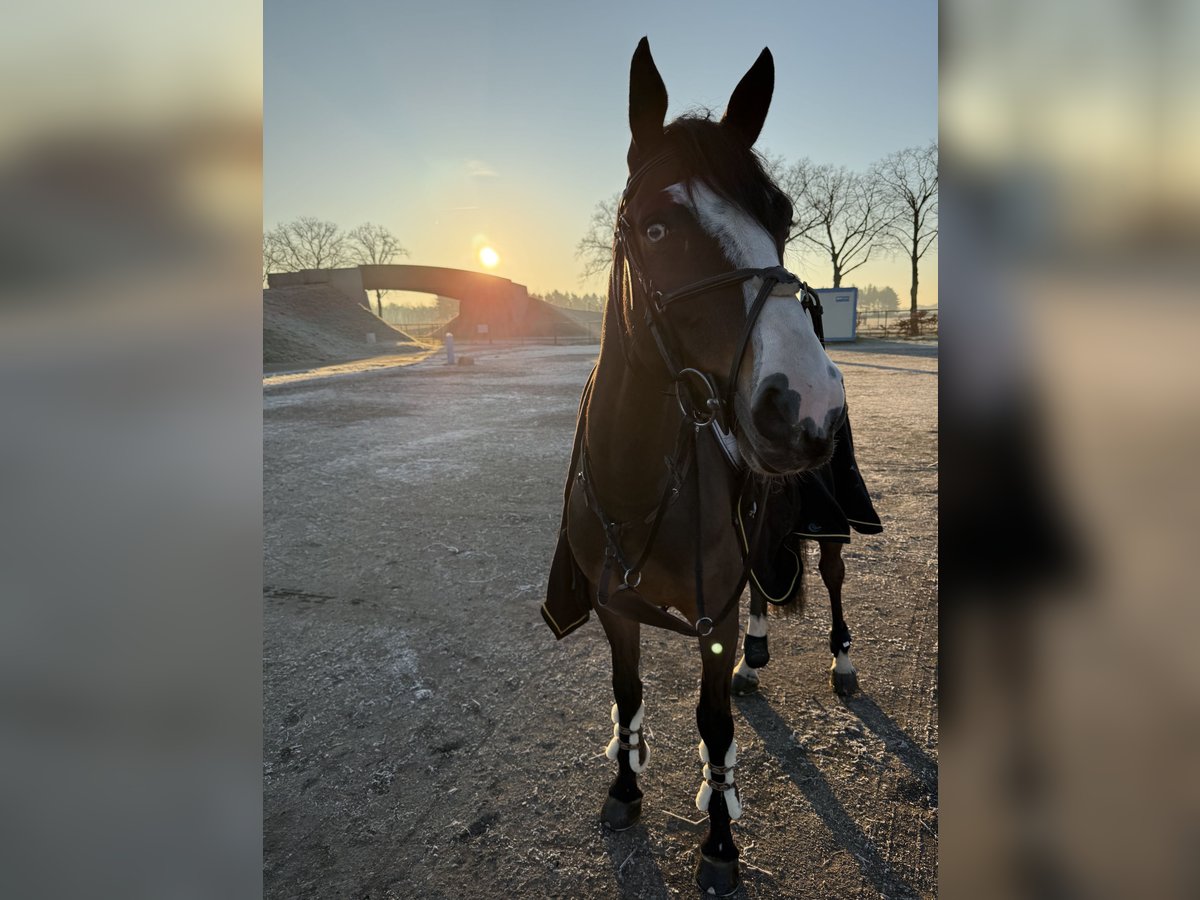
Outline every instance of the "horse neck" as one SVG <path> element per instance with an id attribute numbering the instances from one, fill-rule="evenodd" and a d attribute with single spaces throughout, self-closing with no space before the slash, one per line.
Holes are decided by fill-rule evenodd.
<path id="1" fill-rule="evenodd" d="M 658 501 L 668 476 L 664 459 L 673 455 L 680 427 L 679 413 L 668 378 L 632 368 L 620 348 L 606 336 L 601 348 L 596 377 L 587 411 L 586 436 L 590 467 L 598 495 L 608 515 L 620 521 L 643 514 Z"/>

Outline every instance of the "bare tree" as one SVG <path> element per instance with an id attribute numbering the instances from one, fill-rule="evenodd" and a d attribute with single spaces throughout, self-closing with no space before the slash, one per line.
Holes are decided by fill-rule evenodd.
<path id="1" fill-rule="evenodd" d="M 790 199 L 793 206 L 793 215 L 785 245 L 785 253 L 788 247 L 801 256 L 812 249 L 811 244 L 801 239 L 820 226 L 820 217 L 813 206 L 805 200 L 815 174 L 819 167 L 808 158 L 801 159 L 789 165 L 783 157 L 766 154 L 764 161 L 769 175 Z"/>
<path id="2" fill-rule="evenodd" d="M 268 286 L 268 273 L 284 271 L 285 269 L 274 242 L 270 238 L 269 233 L 263 233 L 263 259 L 262 264 L 263 286 Z"/>
<path id="3" fill-rule="evenodd" d="M 367 222 L 353 229 L 348 235 L 355 261 L 361 264 L 383 265 L 391 263 L 397 256 L 409 256 L 408 251 L 400 244 L 398 239 L 385 227 Z M 378 317 L 383 317 L 382 297 L 385 292 L 377 288 L 376 293 Z"/>
<path id="4" fill-rule="evenodd" d="M 806 180 L 799 198 L 797 217 L 800 221 L 812 223 L 798 236 L 809 246 L 827 255 L 832 265 L 832 288 L 840 288 L 844 277 L 867 262 L 889 224 L 892 212 L 880 183 L 871 173 L 855 173 L 845 168 L 823 164 L 811 166 L 806 173 Z"/>
<path id="5" fill-rule="evenodd" d="M 347 236 L 336 223 L 320 220 L 313 217 L 301 217 L 289 222 L 279 224 L 264 234 L 264 267 L 269 271 L 299 271 L 307 269 L 339 268 L 351 262 L 351 249 Z"/>
<path id="6" fill-rule="evenodd" d="M 938 236 L 938 146 L 935 141 L 923 147 L 908 148 L 888 155 L 874 167 L 875 177 L 883 187 L 888 201 L 893 209 L 893 216 L 887 230 L 887 241 L 893 252 L 903 253 L 911 262 L 910 314 L 914 324 L 917 317 L 919 262 Z"/>
<path id="7" fill-rule="evenodd" d="M 615 194 L 609 198 L 598 202 L 592 212 L 587 231 L 577 244 L 575 256 L 582 260 L 584 266 L 580 280 L 583 281 L 605 272 L 612 264 L 613 235 L 620 194 Z"/>

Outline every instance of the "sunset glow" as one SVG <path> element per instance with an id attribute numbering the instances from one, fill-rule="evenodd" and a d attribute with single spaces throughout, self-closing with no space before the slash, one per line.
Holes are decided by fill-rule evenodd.
<path id="1" fill-rule="evenodd" d="M 925 144 L 938 134 L 937 4 L 880 4 L 866 30 L 854 4 L 822 4 L 820 16 L 805 13 L 806 5 L 770 0 L 781 32 L 801 28 L 828 47 L 854 32 L 858 65 L 846 66 L 828 83 L 828 100 L 797 114 L 801 85 L 811 76 L 811 58 L 783 51 L 763 31 L 761 17 L 747 16 L 734 4 L 713 5 L 713 15 L 680 17 L 670 4 L 615 3 L 634 18 L 594 6 L 586 18 L 543 15 L 544 4 L 508 4 L 502 17 L 479 0 L 460 4 L 422 4 L 420 16 L 404 4 L 351 5 L 353 14 L 330 4 L 275 4 L 263 50 L 266 86 L 262 106 L 269 138 L 264 147 L 263 219 L 266 230 L 306 215 L 333 222 L 346 232 L 367 221 L 386 227 L 409 254 L 392 262 L 467 270 L 509 278 L 539 295 L 556 291 L 606 295 L 609 265 L 599 253 L 586 259 L 575 252 L 585 235 L 612 244 L 612 217 L 605 215 L 607 228 L 589 228 L 598 205 L 619 193 L 628 175 L 628 67 L 637 38 L 647 33 L 672 90 L 669 117 L 690 108 L 710 108 L 717 120 L 745 69 L 767 44 L 775 54 L 777 95 L 756 147 L 793 165 L 803 158 L 860 172 L 893 151 Z M 875 252 L 846 278 L 847 285 L 892 287 L 906 306 L 912 269 L 901 257 Z M 814 287 L 832 285 L 832 266 L 823 256 L 800 253 L 803 240 L 792 241 L 785 264 Z M 387 53 L 364 60 L 365 70 L 343 63 L 362 54 L 362 38 L 368 33 L 408 35 L 403 53 Z M 919 301 L 931 305 L 937 301 L 936 245 L 921 263 Z M 878 123 L 863 133 L 848 125 L 846 109 L 855 109 L 854 120 Z M 381 129 L 381 113 L 402 108 L 402 121 Z M 904 66 L 889 61 L 897 42 L 907 47 Z M 313 126 L 325 114 L 336 114 L 338 125 Z M 346 141 L 347 133 L 375 135 L 370 141 Z M 455 62 L 447 64 L 447 40 L 453 38 Z M 315 180 L 312 160 L 321 160 L 321 177 Z M 813 133 L 824 135 L 819 147 L 812 146 Z M 553 62 L 540 55 L 553 46 Z M 587 53 L 577 52 L 586 35 Z"/>

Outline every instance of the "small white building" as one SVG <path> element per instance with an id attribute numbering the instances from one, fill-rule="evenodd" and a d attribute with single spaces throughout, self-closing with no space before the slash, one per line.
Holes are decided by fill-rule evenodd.
<path id="1" fill-rule="evenodd" d="M 815 289 L 823 309 L 822 323 L 826 342 L 843 342 L 856 341 L 858 288 L 854 287 L 834 289 Z"/>

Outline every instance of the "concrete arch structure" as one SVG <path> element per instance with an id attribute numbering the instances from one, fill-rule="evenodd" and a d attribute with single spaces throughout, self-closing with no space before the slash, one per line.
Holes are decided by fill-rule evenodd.
<path id="1" fill-rule="evenodd" d="M 460 314 L 446 327 L 457 337 L 467 339 L 586 334 L 587 329 L 552 306 L 529 296 L 527 288 L 508 279 L 484 273 L 440 267 L 401 264 L 365 265 L 349 268 L 268 274 L 269 287 L 326 282 L 370 309 L 366 291 L 383 290 L 410 291 L 435 294 L 459 300 Z"/>

